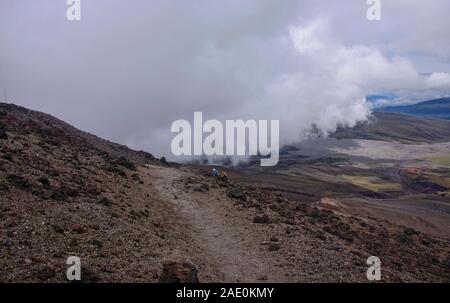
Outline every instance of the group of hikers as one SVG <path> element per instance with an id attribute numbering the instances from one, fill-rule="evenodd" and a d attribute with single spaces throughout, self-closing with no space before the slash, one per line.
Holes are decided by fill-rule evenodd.
<path id="1" fill-rule="evenodd" d="M 217 178 L 227 179 L 228 177 L 225 171 L 221 171 L 221 173 L 218 169 L 214 168 L 213 168 L 211 173 L 213 177 L 219 177 Z"/>

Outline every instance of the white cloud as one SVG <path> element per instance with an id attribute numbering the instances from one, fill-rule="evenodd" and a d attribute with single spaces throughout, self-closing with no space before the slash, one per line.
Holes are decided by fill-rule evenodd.
<path id="1" fill-rule="evenodd" d="M 333 132 L 338 125 L 353 125 L 359 121 L 365 120 L 370 113 L 369 105 L 365 101 L 365 96 L 380 91 L 397 91 L 415 89 L 425 86 L 423 80 L 411 61 L 406 58 L 398 57 L 389 58 L 376 48 L 363 45 L 347 46 L 335 38 L 334 32 L 330 24 L 322 19 L 318 19 L 299 26 L 291 26 L 288 31 L 292 46 L 295 51 L 289 62 L 295 67 L 293 72 L 286 71 L 278 75 L 276 79 L 266 84 L 266 90 L 254 104 L 250 103 L 247 107 L 247 112 L 253 111 L 262 105 L 261 112 L 268 113 L 274 117 L 282 117 L 282 123 L 284 142 L 298 140 L 301 132 L 314 124 L 325 133 Z"/>
<path id="2" fill-rule="evenodd" d="M 308 52 L 313 52 L 323 50 L 324 46 L 318 37 L 325 30 L 326 26 L 323 20 L 319 20 L 311 23 L 309 25 L 302 27 L 291 26 L 289 30 L 290 37 L 297 51 L 301 53 Z"/>

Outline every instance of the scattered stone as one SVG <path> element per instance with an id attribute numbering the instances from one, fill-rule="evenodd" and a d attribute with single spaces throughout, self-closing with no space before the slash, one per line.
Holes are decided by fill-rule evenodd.
<path id="1" fill-rule="evenodd" d="M 121 157 L 115 161 L 113 162 L 118 165 L 134 171 L 136 170 L 136 166 L 128 159 L 122 156 L 123 157 Z"/>
<path id="2" fill-rule="evenodd" d="M 67 186 L 64 185 L 59 188 L 54 190 L 50 197 L 52 199 L 58 201 L 66 201 L 68 197 L 75 197 L 79 194 L 77 189 L 71 188 Z"/>
<path id="3" fill-rule="evenodd" d="M 59 234 L 63 234 L 64 233 L 64 229 L 61 225 L 57 224 L 52 224 L 52 226 L 55 232 Z"/>
<path id="4" fill-rule="evenodd" d="M 110 206 L 112 205 L 112 201 L 106 197 L 103 196 L 98 199 L 97 203 L 104 206 Z"/>
<path id="5" fill-rule="evenodd" d="M 84 267 L 82 268 L 81 277 L 81 281 L 71 281 L 74 283 L 96 283 L 100 281 L 100 277 L 95 272 L 88 268 Z"/>
<path id="6" fill-rule="evenodd" d="M 103 242 L 99 240 L 95 239 L 94 239 L 90 241 L 90 245 L 91 244 L 99 248 L 103 247 Z"/>
<path id="7" fill-rule="evenodd" d="M 447 272 L 450 273 L 450 255 L 449 255 L 444 262 L 444 267 Z"/>
<path id="8" fill-rule="evenodd" d="M 60 188 L 54 190 L 50 197 L 52 199 L 58 201 L 64 201 L 68 198 L 67 197 L 64 191 Z"/>
<path id="9" fill-rule="evenodd" d="M 6 154 L 2 155 L 2 158 L 5 160 L 12 162 L 13 160 L 12 156 L 9 154 Z"/>
<path id="10" fill-rule="evenodd" d="M 240 187 L 236 186 L 232 188 L 231 188 L 228 194 L 230 197 L 238 200 L 245 201 L 247 200 L 245 193 L 242 191 Z"/>
<path id="11" fill-rule="evenodd" d="M 352 233 L 351 235 L 350 231 L 345 231 L 338 228 L 340 227 L 334 226 L 332 227 L 326 226 L 324 227 L 324 231 L 329 232 L 329 233 L 334 235 L 349 242 L 353 242 L 354 239 Z"/>
<path id="12" fill-rule="evenodd" d="M 8 139 L 8 137 L 7 133 L 3 130 L 0 129 L 0 140 L 4 140 Z"/>
<path id="13" fill-rule="evenodd" d="M 74 197 L 78 196 L 79 193 L 77 189 L 75 188 L 64 186 L 62 186 L 61 190 L 63 190 L 68 197 Z"/>
<path id="14" fill-rule="evenodd" d="M 38 178 L 37 181 L 41 183 L 41 184 L 45 186 L 49 186 L 50 184 L 49 180 L 48 179 L 48 178 L 43 176 L 43 177 Z"/>
<path id="15" fill-rule="evenodd" d="M 270 243 L 268 249 L 270 251 L 277 251 L 282 247 L 277 243 Z"/>
<path id="16" fill-rule="evenodd" d="M 284 218 L 282 221 L 282 222 L 287 224 L 290 225 L 295 225 L 296 223 L 296 222 L 295 218 Z"/>
<path id="17" fill-rule="evenodd" d="M 143 156 L 146 160 L 151 161 L 155 160 L 155 157 L 151 154 L 142 150 L 141 151 L 140 149 L 139 154 Z"/>
<path id="18" fill-rule="evenodd" d="M 409 243 L 411 240 L 409 235 L 405 233 L 401 233 L 403 234 L 399 234 L 398 237 L 399 242 L 404 243 Z"/>
<path id="19" fill-rule="evenodd" d="M 59 176 L 59 172 L 58 171 L 54 169 L 51 169 L 47 171 L 47 174 L 52 177 L 56 177 Z"/>
<path id="20" fill-rule="evenodd" d="M 268 280 L 268 276 L 266 275 L 265 275 L 258 277 L 257 280 L 260 281 L 267 281 Z"/>
<path id="21" fill-rule="evenodd" d="M 319 239 L 324 241 L 325 239 L 326 241 L 326 235 L 323 233 L 325 232 L 319 231 L 316 233 L 317 238 L 319 238 Z"/>
<path id="22" fill-rule="evenodd" d="M 413 235 L 417 235 L 418 233 L 418 232 L 411 228 L 406 228 L 404 231 L 405 234 L 409 236 Z"/>
<path id="23" fill-rule="evenodd" d="M 315 207 L 308 207 L 306 210 L 306 215 L 312 217 L 317 217 L 319 214 L 319 210 Z"/>
<path id="24" fill-rule="evenodd" d="M 209 191 L 209 187 L 208 185 L 204 183 L 200 183 L 200 184 L 195 185 L 192 187 L 193 191 L 199 192 L 203 192 L 204 193 Z"/>
<path id="25" fill-rule="evenodd" d="M 98 188 L 97 189 L 97 185 L 91 183 L 91 184 L 84 185 L 86 186 L 84 187 L 86 192 L 92 195 L 98 195 L 100 192 Z"/>
<path id="26" fill-rule="evenodd" d="M 198 276 L 198 271 L 194 265 L 188 262 L 167 262 L 163 264 L 162 272 L 159 281 L 163 283 L 199 283 Z"/>
<path id="27" fill-rule="evenodd" d="M 422 238 L 419 240 L 421 244 L 427 247 L 429 247 L 431 243 L 426 238 Z"/>
<path id="28" fill-rule="evenodd" d="M 72 230 L 74 233 L 81 234 L 85 232 L 85 230 L 80 224 L 76 224 L 72 226 Z"/>
<path id="29" fill-rule="evenodd" d="M 56 275 L 56 274 L 54 269 L 49 267 L 45 267 L 41 269 L 40 269 L 37 274 L 37 278 L 42 281 L 47 281 L 50 279 L 55 277 Z"/>
<path id="30" fill-rule="evenodd" d="M 269 204 L 268 208 L 274 211 L 279 212 L 280 212 L 282 208 L 283 207 L 278 204 L 273 203 Z"/>
<path id="31" fill-rule="evenodd" d="M 262 215 L 264 216 L 256 216 L 253 218 L 253 222 L 259 224 L 268 224 L 270 223 L 270 219 L 268 215 L 266 214 Z"/>
<path id="32" fill-rule="evenodd" d="M 105 164 L 103 167 L 104 170 L 118 175 L 125 178 L 127 177 L 125 172 L 117 167 L 117 166 L 110 164 Z"/>
<path id="33" fill-rule="evenodd" d="M 14 175 L 9 175 L 5 178 L 10 182 L 10 184 L 16 187 L 21 189 L 26 190 L 30 189 L 32 185 L 31 184 L 25 177 Z"/>
<path id="34" fill-rule="evenodd" d="M 130 215 L 135 218 L 137 218 L 141 217 L 141 214 L 135 210 L 133 208 L 130 212 Z"/>
<path id="35" fill-rule="evenodd" d="M 0 191 L 7 191 L 9 189 L 8 185 L 3 182 L 0 182 Z"/>

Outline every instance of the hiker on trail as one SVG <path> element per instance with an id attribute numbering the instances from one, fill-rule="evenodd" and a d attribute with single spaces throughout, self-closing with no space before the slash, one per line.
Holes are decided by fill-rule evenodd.
<path id="1" fill-rule="evenodd" d="M 212 176 L 215 177 L 219 177 L 219 171 L 215 168 L 213 168 L 212 171 Z"/>

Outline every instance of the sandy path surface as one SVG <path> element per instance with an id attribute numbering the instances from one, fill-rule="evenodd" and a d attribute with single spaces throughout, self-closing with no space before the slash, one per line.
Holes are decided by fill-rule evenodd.
<path id="1" fill-rule="evenodd" d="M 175 207 L 179 212 L 181 218 L 185 220 L 190 229 L 185 231 L 194 239 L 192 245 L 199 247 L 202 252 L 200 263 L 207 262 L 202 266 L 217 271 L 214 275 L 226 282 L 250 282 L 267 280 L 275 282 L 287 281 L 284 273 L 267 251 L 264 251 L 261 243 L 268 236 L 264 233 L 263 226 L 255 229 L 255 225 L 234 208 L 231 199 L 214 191 L 209 191 L 198 195 L 186 192 L 181 184 L 190 174 L 177 169 L 153 166 L 149 166 L 153 176 L 153 185 L 156 192 L 160 197 Z M 206 273 L 200 269 L 200 277 Z"/>

